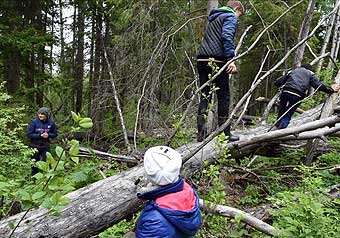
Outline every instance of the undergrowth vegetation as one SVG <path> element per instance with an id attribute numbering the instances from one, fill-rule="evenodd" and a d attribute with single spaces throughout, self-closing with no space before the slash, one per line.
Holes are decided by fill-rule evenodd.
<path id="1" fill-rule="evenodd" d="M 340 182 L 338 163 L 340 159 L 339 151 L 339 139 L 330 139 L 329 144 L 333 149 L 317 157 L 312 167 L 305 167 L 302 162 L 306 153 L 301 149 L 284 150 L 278 157 L 254 156 L 247 157 L 238 162 L 231 158 L 229 151 L 225 144 L 228 139 L 223 133 L 216 140 L 216 150 L 220 151 L 219 159 L 211 164 L 205 163 L 201 171 L 192 177 L 187 179 L 195 188 L 202 199 L 216 204 L 232 206 L 245 211 L 258 211 L 265 207 L 270 209 L 263 211 L 263 219 L 280 231 L 279 236 L 283 238 L 293 237 L 304 238 L 311 237 L 316 238 L 337 237 L 340 230 L 339 218 L 340 214 L 340 201 L 337 195 Z M 111 161 L 105 162 L 101 161 L 93 155 L 91 159 L 85 160 L 78 157 L 80 141 L 65 139 L 58 141 L 58 145 L 54 146 L 46 162 L 38 162 L 39 173 L 31 178 L 31 169 L 32 163 L 30 156 L 34 151 L 28 148 L 25 139 L 25 130 L 27 125 L 20 123 L 25 121 L 25 108 L 10 103 L 11 97 L 1 92 L 0 129 L 0 152 L 2 165 L 0 171 L 1 217 L 12 215 L 14 204 L 20 204 L 20 210 L 41 206 L 49 209 L 51 215 L 59 215 L 58 213 L 69 200 L 62 195 L 101 179 L 103 175 L 100 170 L 108 177 L 127 168 Z M 244 224 L 241 217 L 236 217 L 232 219 L 206 213 L 202 213 L 202 225 L 197 237 L 270 237 Z M 124 220 L 99 234 L 100 238 L 122 237 L 127 232 L 133 230 L 138 213 L 131 218 Z M 173 127 L 179 129 L 174 142 L 178 145 L 186 144 L 193 139 L 193 130 L 183 129 L 183 124 L 177 123 L 179 116 L 174 118 Z M 70 129 L 71 133 L 81 130 L 86 130 L 91 127 L 91 120 L 78 114 L 72 113 L 74 124 Z M 166 140 L 156 140 L 151 137 L 146 136 L 140 139 L 139 148 L 143 149 L 154 145 L 158 145 Z M 112 151 L 118 151 L 118 148 L 112 147 Z M 13 229 L 15 224 L 9 224 Z"/>

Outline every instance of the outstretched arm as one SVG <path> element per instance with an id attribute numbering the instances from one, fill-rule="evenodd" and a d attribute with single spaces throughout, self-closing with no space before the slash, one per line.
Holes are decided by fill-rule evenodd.
<path id="1" fill-rule="evenodd" d="M 326 85 L 319 81 L 319 80 L 315 74 L 314 73 L 311 77 L 311 86 L 316 89 L 317 88 L 319 88 L 319 90 L 325 92 L 329 94 L 331 94 L 335 92 L 335 90 L 333 90 L 333 88 L 327 85 Z"/>

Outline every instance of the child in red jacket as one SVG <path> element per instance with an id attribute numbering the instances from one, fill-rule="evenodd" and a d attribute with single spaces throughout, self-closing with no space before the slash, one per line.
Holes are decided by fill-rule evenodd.
<path id="1" fill-rule="evenodd" d="M 183 181 L 180 175 L 180 170 L 182 163 L 181 155 L 176 151 L 166 146 L 156 146 L 147 150 L 144 156 L 144 169 L 147 180 L 158 187 L 151 191 L 141 194 L 136 194 L 140 199 L 149 200 L 137 222 L 136 237 L 139 238 L 161 237 L 166 238 L 176 238 L 193 237 L 198 231 L 200 224 L 200 218 L 199 199 L 196 193 L 190 185 Z"/>

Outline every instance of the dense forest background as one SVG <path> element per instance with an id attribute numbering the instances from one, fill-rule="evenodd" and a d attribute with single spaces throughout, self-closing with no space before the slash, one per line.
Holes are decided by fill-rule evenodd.
<path id="1" fill-rule="evenodd" d="M 206 23 L 207 1 L 123 1 L 1 1 L 1 33 L 0 78 L 5 84 L 8 93 L 14 97 L 16 102 L 26 105 L 32 117 L 39 106 L 49 107 L 60 126 L 66 125 L 71 111 L 79 112 L 92 118 L 94 122 L 92 134 L 97 140 L 119 137 L 121 130 L 114 93 L 116 91 L 128 131 L 134 129 L 138 102 L 139 106 L 138 131 L 149 132 L 159 127 L 166 128 L 171 127 L 172 117 L 181 114 L 193 93 L 197 88 L 195 58 Z M 255 77 L 269 49 L 269 55 L 262 69 L 262 74 L 276 64 L 298 40 L 300 28 L 305 16 L 308 1 L 304 1 L 271 28 L 248 54 L 237 61 L 240 71 L 234 78 L 234 103 L 248 90 Z M 245 38 L 239 52 L 244 52 L 256 38 L 260 32 L 296 1 L 243 1 L 248 13 L 239 20 L 238 39 L 248 26 L 252 25 Z M 247 113 L 251 115 L 260 115 L 264 109 L 263 104 L 254 101 L 259 96 L 270 98 L 277 90 L 273 85 L 273 80 L 293 66 L 293 55 L 277 70 L 266 79 L 255 93 Z M 320 53 L 329 21 L 308 41 L 308 48 L 305 52 L 303 62 L 310 62 Z M 312 19 L 312 27 L 316 25 L 321 16 L 332 9 L 334 1 L 313 1 L 315 5 Z M 195 118 L 190 118 L 189 122 L 194 122 Z M 192 109 L 193 117 L 196 109 Z"/>
<path id="2" fill-rule="evenodd" d="M 223 5 L 226 1 L 173 0 L 1 0 L 0 6 L 0 159 L 4 166 L 0 169 L 1 217 L 9 216 L 14 201 L 23 200 L 23 209 L 38 206 L 42 200 L 45 207 L 57 211 L 61 209 L 58 205 L 67 203 L 61 195 L 103 178 L 102 172 L 98 174 L 98 166 L 106 173 L 105 177 L 122 171 L 127 168 L 116 163 L 102 165 L 98 158 L 82 163 L 72 155 L 71 162 L 63 164 L 65 171 L 57 171 L 59 178 L 54 185 L 59 186 L 58 195 L 53 188 L 43 194 L 38 192 L 45 186 L 35 186 L 30 177 L 31 154 L 25 132 L 27 125 L 35 116 L 38 108 L 44 106 L 50 108 L 59 130 L 59 136 L 55 142 L 53 154 L 64 159 L 59 146 L 78 148 L 79 142 L 70 139 L 78 139 L 81 144 L 105 151 L 123 154 L 133 151 L 135 155 L 140 155 L 142 150 L 150 146 L 165 143 L 173 131 L 181 128 L 171 146 L 177 147 L 195 139 L 196 123 L 197 97 L 193 97 L 198 86 L 195 58 L 207 23 L 207 12 L 214 7 Z M 219 204 L 230 204 L 224 199 L 227 197 L 242 207 L 253 207 L 268 200 L 269 196 L 296 186 L 297 190 L 281 194 L 270 199 L 290 205 L 269 218 L 279 227 L 288 230 L 284 237 L 336 237 L 332 235 L 337 229 L 338 202 L 330 202 L 321 188 L 333 185 L 339 181 L 335 174 L 322 172 L 315 174 L 313 169 L 303 167 L 284 175 L 272 171 L 260 178 L 270 180 L 255 186 L 251 180 L 238 184 L 236 189 L 225 185 L 231 178 L 220 179 L 225 175 L 224 167 L 237 165 L 225 161 L 230 155 L 226 152 L 219 164 L 203 171 L 197 179 L 202 179 L 201 186 L 212 189 L 201 188 L 192 181 L 199 192 Z M 340 0 L 276 0 L 245 0 L 246 14 L 239 19 L 236 43 L 241 42 L 237 54 L 247 53 L 236 61 L 240 72 L 232 77 L 234 106 L 250 88 L 254 80 L 268 72 L 338 4 Z M 328 84 L 332 83 L 338 71 L 340 40 L 340 11 L 337 9 L 327 18 L 309 39 L 263 80 L 250 99 L 246 114 L 254 118 L 261 117 L 267 105 L 256 99 L 260 97 L 270 99 L 278 92 L 273 83 L 275 79 L 301 63 L 308 63 L 328 53 L 314 64 L 314 70 L 322 81 Z M 228 228 L 234 232 L 226 233 L 224 228 L 228 223 L 224 219 L 206 216 L 199 237 L 265 237 L 262 233 L 251 232 L 236 218 Z M 119 226 L 102 233 L 99 237 L 120 237 L 134 225 L 132 217 Z M 286 163 L 296 165 L 300 163 L 294 159 L 304 157 L 301 149 L 282 153 Z M 302 104 L 302 109 L 307 110 L 316 106 L 325 100 L 326 95 L 318 94 Z M 339 158 L 334 151 L 319 158 L 322 166 L 336 165 Z M 261 156 L 256 167 L 283 166 L 283 161 L 279 158 L 270 162 Z M 93 127 L 88 130 L 80 130 L 79 122 L 84 116 L 92 119 Z M 295 207 L 289 202 L 297 196 L 303 197 L 309 216 L 305 214 L 301 204 Z M 239 199 L 225 192 L 226 188 L 243 191 Z M 183 124 L 180 119 L 193 99 L 193 104 Z M 295 4 L 293 8 L 276 23 L 271 25 L 282 14 Z M 321 217 L 318 225 L 313 224 L 315 216 Z M 333 140 L 333 149 L 338 147 L 338 142 Z M 233 129 L 246 129 L 242 124 Z M 309 197 L 304 193 L 305 189 L 311 192 Z M 297 229 L 299 223 L 307 226 Z M 243 163 L 247 164 L 251 158 L 246 158 Z M 47 176 L 38 180 L 49 181 Z"/>

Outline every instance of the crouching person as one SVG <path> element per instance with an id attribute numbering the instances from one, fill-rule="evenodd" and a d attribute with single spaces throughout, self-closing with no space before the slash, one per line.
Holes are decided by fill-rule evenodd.
<path id="1" fill-rule="evenodd" d="M 144 156 L 144 168 L 146 179 L 158 188 L 141 194 L 137 194 L 138 198 L 148 201 L 145 207 L 137 221 L 136 234 L 136 238 L 176 238 L 193 237 L 197 232 L 200 226 L 201 221 L 200 214 L 199 199 L 197 194 L 190 185 L 183 181 L 180 175 L 180 171 L 182 163 L 181 155 L 176 151 L 166 146 L 156 146 L 147 150 Z"/>

